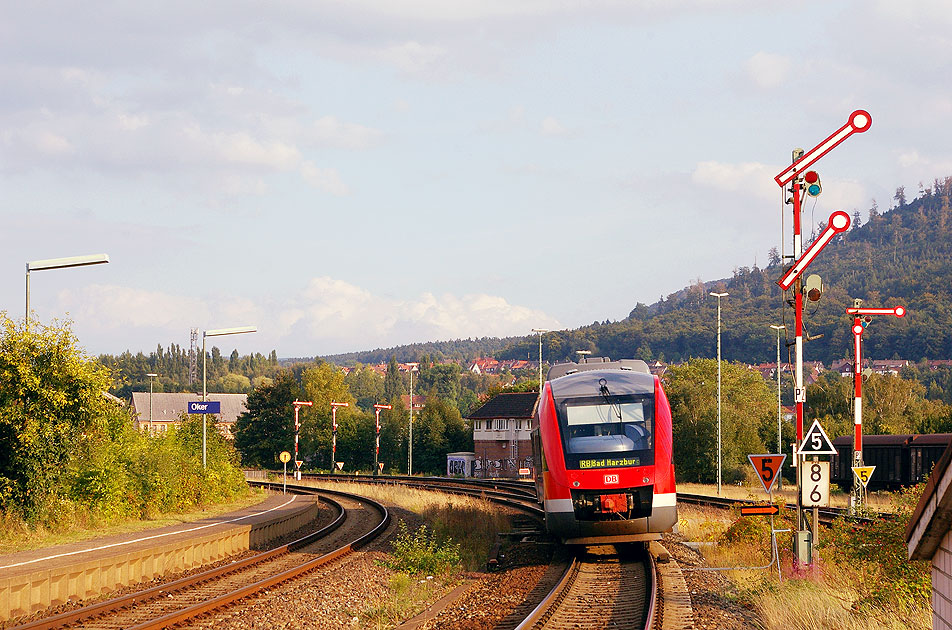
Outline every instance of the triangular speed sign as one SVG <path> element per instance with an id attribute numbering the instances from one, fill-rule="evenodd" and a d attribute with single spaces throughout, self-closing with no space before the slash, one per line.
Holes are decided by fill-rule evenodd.
<path id="1" fill-rule="evenodd" d="M 771 489 L 779 475 L 786 458 L 786 454 L 762 454 L 758 455 L 748 455 L 748 458 L 763 485 L 765 492 L 770 493 Z"/>
<path id="2" fill-rule="evenodd" d="M 860 481 L 865 489 L 867 486 L 876 467 L 874 466 L 862 466 L 864 467 L 855 466 L 851 469 Z"/>
<path id="3" fill-rule="evenodd" d="M 809 431 L 805 435 L 803 442 L 801 443 L 797 452 L 798 455 L 836 455 L 837 452 L 832 443 L 816 418 L 810 427 Z"/>

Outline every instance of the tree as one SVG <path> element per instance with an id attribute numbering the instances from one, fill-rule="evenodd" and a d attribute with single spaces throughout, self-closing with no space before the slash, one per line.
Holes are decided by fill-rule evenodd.
<path id="1" fill-rule="evenodd" d="M 709 359 L 692 359 L 687 364 L 672 367 L 666 375 L 666 389 L 672 410 L 673 430 L 675 449 L 675 466 L 678 478 L 709 483 L 717 479 L 717 361 Z M 742 365 L 723 362 L 721 368 L 721 444 L 722 480 L 729 483 L 747 478 L 749 464 L 746 455 L 763 452 L 771 435 L 776 436 L 776 394 L 758 373 L 748 370 Z"/>
<path id="2" fill-rule="evenodd" d="M 460 367 L 456 364 L 440 364 L 427 367 L 420 372 L 419 379 L 420 391 L 427 392 L 428 396 L 438 397 L 452 404 L 457 405 L 460 392 Z"/>
<path id="3" fill-rule="evenodd" d="M 384 398 L 384 379 L 376 372 L 372 368 L 358 364 L 345 377 L 345 382 L 360 408 L 365 411 L 371 411 L 374 404 L 382 402 Z"/>
<path id="4" fill-rule="evenodd" d="M 904 186 L 898 186 L 894 195 L 894 199 L 897 203 L 897 208 L 901 208 L 905 207 L 906 203 L 906 198 L 904 188 Z"/>
<path id="5" fill-rule="evenodd" d="M 297 399 L 300 389 L 292 373 L 284 372 L 272 383 L 258 388 L 251 392 L 247 399 L 247 410 L 237 418 L 235 429 L 235 446 L 241 455 L 241 460 L 244 465 L 271 468 L 277 466 L 279 453 L 285 450 L 292 453 L 294 444 L 293 401 Z"/>
<path id="6" fill-rule="evenodd" d="M 349 407 L 339 408 L 336 414 L 339 441 L 346 442 L 356 431 L 357 414 L 355 409 L 356 402 L 348 390 L 342 373 L 333 365 L 322 362 L 305 370 L 301 378 L 302 397 L 313 402 L 312 407 L 302 409 L 301 416 L 307 418 L 308 422 L 301 429 L 301 446 L 307 448 L 307 460 L 311 466 L 330 468 L 332 451 L 332 409 L 331 402 L 348 402 Z"/>
<path id="7" fill-rule="evenodd" d="M 42 517 L 69 485 L 68 478 L 74 472 L 73 463 L 87 454 L 96 442 L 118 438 L 128 428 L 129 418 L 103 396 L 110 383 L 109 372 L 97 362 L 87 357 L 77 346 L 77 340 L 68 325 L 43 325 L 33 322 L 27 330 L 0 313 L 0 488 L 0 508 L 19 512 L 26 517 Z"/>
<path id="8" fill-rule="evenodd" d="M 386 372 L 384 383 L 384 397 L 391 405 L 395 401 L 400 399 L 405 390 L 395 356 L 391 355 Z"/>
<path id="9" fill-rule="evenodd" d="M 448 401 L 437 396 L 429 396 L 423 410 L 416 418 L 414 424 L 414 471 L 440 475 L 446 469 L 446 454 L 450 452 L 471 451 L 473 447 L 472 434 L 461 417 L 458 409 Z"/>

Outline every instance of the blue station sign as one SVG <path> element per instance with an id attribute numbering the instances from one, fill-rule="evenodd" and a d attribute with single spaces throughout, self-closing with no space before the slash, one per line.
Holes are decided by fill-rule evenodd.
<path id="1" fill-rule="evenodd" d="M 193 402 L 191 400 L 188 404 L 188 414 L 220 414 L 221 412 L 220 408 L 221 404 L 220 401 L 197 401 Z"/>

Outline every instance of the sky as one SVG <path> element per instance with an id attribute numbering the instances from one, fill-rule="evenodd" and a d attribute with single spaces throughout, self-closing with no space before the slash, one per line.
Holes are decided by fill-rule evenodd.
<path id="1" fill-rule="evenodd" d="M 356 351 L 423 341 L 530 334 L 532 328 L 560 329 L 625 318 L 638 301 L 649 304 L 691 283 L 726 278 L 739 266 L 765 265 L 771 247 L 791 249 L 790 212 L 773 177 L 790 164 L 793 147 L 811 148 L 845 124 L 853 110 L 867 109 L 874 121 L 869 132 L 855 134 L 817 163 L 824 193 L 803 208 L 807 231 L 836 210 L 888 209 L 899 185 L 911 200 L 923 184 L 952 175 L 952 87 L 952 14 L 945 0 L 806 0 L 783 7 L 758 0 L 304 0 L 135 3 L 115 2 L 0 2 L 0 311 L 22 320 L 25 307 L 25 262 L 107 252 L 109 265 L 32 272 L 30 308 L 39 322 L 70 321 L 81 346 L 91 354 L 151 351 L 159 344 L 189 345 L 189 331 L 255 325 L 258 333 L 221 339 L 221 349 L 299 357 Z"/>

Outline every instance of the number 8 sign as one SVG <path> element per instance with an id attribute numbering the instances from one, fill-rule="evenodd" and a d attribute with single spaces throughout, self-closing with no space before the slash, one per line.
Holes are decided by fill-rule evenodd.
<path id="1" fill-rule="evenodd" d="M 830 461 L 809 461 L 804 463 L 800 469 L 801 504 L 805 507 L 829 507 L 830 480 Z"/>

